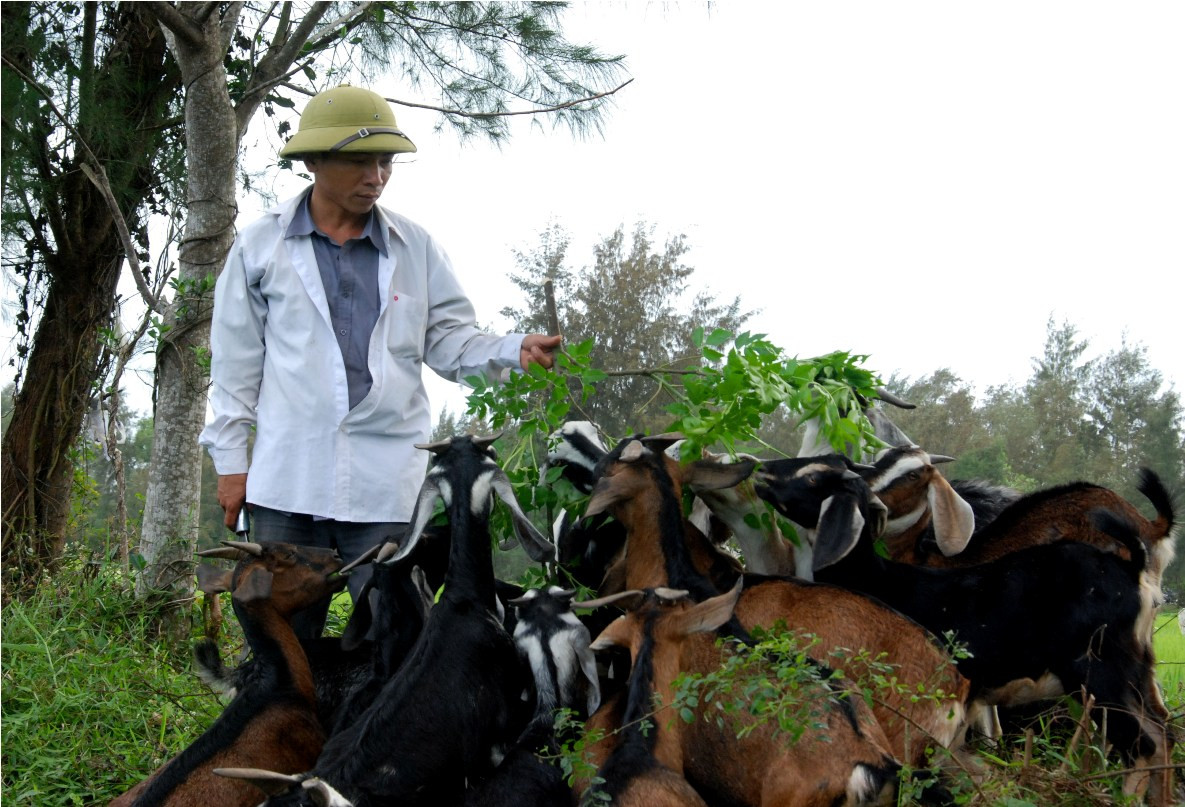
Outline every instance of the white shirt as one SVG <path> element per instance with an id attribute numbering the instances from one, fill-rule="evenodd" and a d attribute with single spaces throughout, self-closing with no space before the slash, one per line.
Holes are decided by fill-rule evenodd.
<path id="1" fill-rule="evenodd" d="M 429 457 L 412 444 L 425 441 L 431 430 L 431 411 L 420 373 L 423 363 L 453 382 L 474 374 L 497 380 L 506 369 L 518 367 L 523 334 L 492 336 L 477 329 L 473 306 L 465 295 L 441 246 L 421 227 L 405 217 L 377 206 L 388 254 L 379 258 L 380 316 L 370 339 L 368 363 L 374 382 L 368 394 L 350 410 L 344 361 L 330 321 L 330 313 L 309 235 L 283 238 L 300 196 L 270 210 L 238 234 L 216 286 L 211 338 L 213 419 L 202 432 L 198 442 L 207 447 L 219 475 L 248 472 L 247 502 L 279 510 L 355 522 L 409 521 Z M 254 447 L 248 463 L 248 434 L 256 426 Z"/>

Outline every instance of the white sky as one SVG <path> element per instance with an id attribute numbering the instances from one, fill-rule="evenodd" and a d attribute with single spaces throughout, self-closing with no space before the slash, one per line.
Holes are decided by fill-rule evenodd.
<path id="1" fill-rule="evenodd" d="M 565 31 L 608 52 L 625 53 L 634 83 L 621 92 L 603 138 L 575 144 L 565 132 L 519 135 L 501 153 L 485 147 L 459 149 L 404 109 L 396 114 L 421 147 L 415 164 L 400 168 L 384 198 L 433 230 L 448 247 L 482 317 L 495 324 L 502 305 L 519 303 L 504 275 L 513 268 L 510 248 L 533 246 L 550 217 L 577 235 L 569 257 L 579 267 L 592 264 L 591 245 L 619 225 L 643 219 L 689 239 L 694 282 L 763 312 L 750 325 L 793 354 L 810 357 L 841 348 L 870 355 L 867 365 L 886 377 L 896 370 L 916 378 L 945 366 L 976 386 L 1024 382 L 1044 344 L 1047 320 L 1070 321 L 1098 356 L 1118 347 L 1122 338 L 1147 346 L 1150 362 L 1180 389 L 1185 382 L 1180 317 L 1185 279 L 1185 3 L 944 2 L 727 2 L 715 4 L 578 3 L 565 17 Z M 375 89 L 397 97 L 395 83 Z"/>
<path id="2" fill-rule="evenodd" d="M 505 331 L 498 309 L 521 303 L 511 282 L 512 248 L 531 249 L 550 220 L 561 222 L 575 237 L 568 256 L 574 269 L 592 264 L 591 245 L 622 224 L 655 223 L 658 237 L 686 233 L 694 285 L 762 311 L 749 325 L 794 355 L 813 356 L 839 349 L 870 354 L 867 366 L 887 378 L 894 370 L 915 378 L 946 366 L 975 386 L 1024 382 L 1043 346 L 1048 318 L 1071 322 L 1096 356 L 1118 347 L 1122 336 L 1147 347 L 1150 363 L 1181 391 L 1185 370 L 1178 316 L 1185 284 L 1185 3 L 1174 2 L 736 2 L 712 4 L 576 3 L 563 18 L 566 35 L 624 55 L 634 82 L 619 94 L 603 134 L 578 143 L 564 130 L 538 132 L 523 126 L 503 151 L 433 133 L 434 115 L 396 107 L 396 117 L 420 149 L 412 162 L 398 167 L 382 202 L 420 221 L 446 245 L 484 323 Z M 430 385 L 434 405 L 464 408 L 460 389 L 441 381 Z M 374 79 L 372 88 L 390 97 L 412 97 L 395 79 Z M 242 223 L 258 214 L 259 202 L 241 198 Z M 282 196 L 301 186 L 290 174 L 276 184 Z"/>

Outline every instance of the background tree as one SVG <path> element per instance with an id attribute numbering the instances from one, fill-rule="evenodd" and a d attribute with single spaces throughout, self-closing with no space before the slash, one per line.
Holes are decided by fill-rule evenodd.
<path id="1" fill-rule="evenodd" d="M 659 428 L 670 418 L 661 407 L 670 400 L 648 371 L 675 370 L 696 364 L 701 356 L 691 340 L 695 327 L 739 332 L 750 315 L 741 311 L 739 297 L 720 305 L 704 290 L 687 296 L 694 268 L 682 261 L 689 249 L 682 234 L 670 238 L 661 246 L 654 242 L 654 226 L 638 222 L 628 239 L 623 226 L 594 246 L 593 264 L 576 273 L 566 268 L 569 238 L 560 226 L 552 224 L 541 235 L 537 248 L 515 256 L 522 273 L 511 276 L 528 300 L 526 309 L 506 308 L 502 313 L 513 320 L 516 331 L 546 328 L 543 287 L 546 280 L 554 282 L 561 328 L 568 343 L 595 340 L 588 361 L 592 366 L 605 369 L 612 376 L 598 385 L 598 395 L 586 402 L 579 416 L 594 421 L 608 433 L 617 436 Z"/>
<path id="2" fill-rule="evenodd" d="M 126 250 L 117 226 L 125 223 L 140 249 L 146 248 L 146 221 L 174 192 L 180 142 L 173 126 L 181 77 L 166 52 L 163 35 L 140 3 L 9 3 L 3 5 L 3 227 L 5 267 L 20 279 L 17 389 L 3 442 L 0 478 L 2 559 L 8 591 L 19 590 L 52 566 L 61 551 L 69 515 L 73 472 L 69 457 L 103 369 L 104 347 L 118 309 L 116 291 Z M 111 197 L 85 174 L 84 168 L 108 179 Z"/>

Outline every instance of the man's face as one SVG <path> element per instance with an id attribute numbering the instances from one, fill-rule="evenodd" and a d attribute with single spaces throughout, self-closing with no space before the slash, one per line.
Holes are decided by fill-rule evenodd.
<path id="1" fill-rule="evenodd" d="M 394 155 L 390 153 L 355 152 L 317 155 L 306 160 L 306 166 L 314 176 L 314 193 L 317 199 L 352 216 L 366 216 L 378 201 L 390 176 Z"/>

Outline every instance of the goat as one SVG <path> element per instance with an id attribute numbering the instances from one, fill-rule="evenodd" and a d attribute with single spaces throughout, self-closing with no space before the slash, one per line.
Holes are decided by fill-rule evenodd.
<path id="1" fill-rule="evenodd" d="M 565 508 L 556 520 L 553 529 L 559 564 L 574 582 L 583 587 L 598 590 L 603 585 L 605 572 L 619 555 L 624 545 L 624 531 L 616 521 L 607 518 L 593 519 L 572 519 Z M 597 427 L 589 421 L 569 421 L 552 434 L 548 442 L 547 468 L 557 468 L 576 490 L 586 495 L 590 494 L 596 479 L 598 464 L 608 453 Z"/>
<path id="2" fill-rule="evenodd" d="M 975 511 L 933 466 L 954 460 L 949 456 L 930 454 L 916 445 L 902 445 L 880 451 L 873 467 L 859 466 L 859 471 L 878 500 L 887 510 L 887 521 L 881 538 L 894 558 L 897 547 L 915 543 L 924 530 L 928 530 L 944 553 L 952 554 L 969 540 L 975 528 Z"/>
<path id="3" fill-rule="evenodd" d="M 760 516 L 767 506 L 756 496 L 751 478 L 746 478 L 734 486 L 696 491 L 697 500 L 703 502 L 714 517 L 725 525 L 741 550 L 746 570 L 752 573 L 768 575 L 795 575 L 804 579 L 811 579 L 811 546 L 799 538 L 793 545 L 773 521 L 762 527 Z M 703 460 L 727 464 L 733 460 L 726 455 L 714 453 L 704 450 Z M 736 458 L 756 464 L 760 461 L 752 455 L 742 454 Z"/>
<path id="4" fill-rule="evenodd" d="M 356 647 L 369 650 L 368 675 L 352 688 L 327 724 L 332 735 L 353 724 L 378 695 L 382 688 L 396 673 L 414 646 L 426 623 L 433 600 L 433 594 L 424 572 L 411 555 L 398 563 L 384 563 L 395 551 L 395 545 L 389 543 L 376 547 L 354 562 L 352 566 L 371 561 L 372 573 L 364 585 L 340 641 L 342 652 L 355 652 Z M 373 642 L 364 638 L 368 633 L 377 637 Z"/>
<path id="5" fill-rule="evenodd" d="M 913 445 L 913 441 L 885 414 L 883 408 L 875 401 L 871 402 L 857 394 L 855 400 L 869 424 L 875 437 L 881 444 L 886 446 Z M 798 457 L 807 457 L 829 454 L 838 449 L 838 445 L 833 445 L 823 437 L 820 425 L 821 415 L 816 414 L 799 422 L 805 429 Z M 870 461 L 876 449 L 845 444 L 843 453 L 858 461 Z M 904 401 L 883 388 L 877 388 L 878 399 L 902 409 L 915 409 L 916 405 Z M 841 416 L 851 419 L 851 409 L 839 412 Z"/>
<path id="6" fill-rule="evenodd" d="M 320 753 L 326 736 L 317 716 L 313 681 L 307 658 L 289 623 L 293 614 L 344 588 L 347 579 L 337 573 L 343 566 L 335 551 L 270 542 L 254 543 L 223 541 L 228 551 L 240 559 L 231 577 L 232 605 L 256 660 L 250 676 L 241 682 L 238 692 L 212 726 L 183 751 L 143 781 L 111 802 L 111 807 L 166 805 L 173 807 L 204 807 L 211 804 L 254 807 L 259 795 L 248 784 L 215 776 L 214 769 L 230 766 L 263 766 L 291 773 L 307 769 Z M 212 550 L 221 555 L 227 550 Z"/>
<path id="7" fill-rule="evenodd" d="M 815 577 L 877 597 L 939 635 L 951 635 L 969 651 L 956 662 L 971 684 L 970 698 L 990 704 L 1016 704 L 1083 690 L 1094 698 L 1097 712 L 1108 708 L 1107 738 L 1136 769 L 1124 784 L 1128 794 L 1147 791 L 1154 804 L 1167 804 L 1171 798 L 1170 770 L 1147 770 L 1167 763 L 1172 740 L 1166 726 L 1167 712 L 1155 684 L 1153 653 L 1140 626 L 1142 612 L 1141 576 L 1146 563 L 1136 526 L 1107 511 L 1097 511 L 1096 526 L 1128 546 L 1130 560 L 1075 540 L 1031 547 L 978 566 L 958 569 L 933 569 L 888 561 L 875 551 L 870 488 L 842 456 L 835 456 L 767 462 L 759 473 L 757 492 L 791 520 L 816 530 Z"/>
<path id="8" fill-rule="evenodd" d="M 873 713 L 887 736 L 896 759 L 915 765 L 925 764 L 927 746 L 953 747 L 961 732 L 968 686 L 932 635 L 911 620 L 869 598 L 835 586 L 819 585 L 792 578 L 745 575 L 745 587 L 735 611 L 741 631 L 757 626 L 771 627 L 780 621 L 801 634 L 814 635 L 819 643 L 810 652 L 825 663 L 840 657 L 849 679 L 871 686 L 882 672 L 877 665 L 892 664 L 901 687 L 874 692 Z M 662 452 L 677 435 L 636 440 L 617 448 L 595 488 L 590 508 L 599 497 L 628 531 L 625 577 L 633 588 L 675 587 L 691 591 L 693 597 L 703 600 L 719 592 L 693 562 L 689 541 L 706 541 L 698 531 L 685 529 L 680 508 L 684 483 L 698 493 L 708 486 L 735 484 L 753 465 L 723 465 L 702 460 L 682 466 Z"/>
<path id="9" fill-rule="evenodd" d="M 527 721 L 519 712 L 527 682 L 513 641 L 498 618 L 489 519 L 495 494 L 509 507 L 517 537 L 534 561 L 552 560 L 554 549 L 524 515 L 513 495 L 509 480 L 493 459 L 490 447 L 494 438 L 456 437 L 449 441 L 419 446 L 436 454 L 436 461 L 424 480 L 404 543 L 385 562 L 396 563 L 412 552 L 423 535 L 437 499 L 445 502 L 452 538 L 443 594 L 429 613 L 427 624 L 398 672 L 384 686 L 369 708 L 353 723 L 330 738 L 312 770 L 297 777 L 276 779 L 272 771 L 238 770 L 222 772 L 282 792 L 268 796 L 267 805 L 315 804 L 311 790 L 335 804 L 365 807 L 390 803 L 435 805 L 460 804 L 467 778 L 479 778 L 489 773 Z"/>
<path id="10" fill-rule="evenodd" d="M 466 796 L 466 807 L 569 807 L 572 795 L 558 766 L 538 757 L 540 749 L 553 756 L 560 751 L 554 727 L 557 709 L 570 709 L 578 720 L 595 713 L 600 700 L 597 672 L 588 630 L 569 608 L 575 591 L 552 586 L 547 589 L 532 589 L 508 603 L 517 611 L 514 639 L 520 655 L 531 671 L 534 683 L 534 712 L 530 722 L 506 756 L 487 780 L 471 786 Z"/>
<path id="11" fill-rule="evenodd" d="M 302 641 L 313 677 L 319 720 L 329 733 L 350 722 L 368 705 L 408 652 L 423 626 L 432 597 L 424 572 L 416 565 L 408 575 L 407 568 L 423 555 L 417 551 L 416 558 L 407 558 L 397 566 L 377 565 L 363 587 L 341 638 L 324 636 Z M 199 678 L 217 692 L 231 697 L 243 681 L 253 675 L 254 659 L 248 660 L 233 670 L 224 668 L 216 643 L 205 639 L 195 646 L 194 656 Z M 229 572 L 202 565 L 198 567 L 199 588 L 209 594 L 229 590 Z M 342 575 L 372 559 L 383 546 L 378 545 L 341 570 Z M 379 600 L 378 618 L 372 612 L 372 596 Z M 369 631 L 380 638 L 377 642 L 364 638 Z"/>
<path id="12" fill-rule="evenodd" d="M 594 650 L 615 646 L 629 648 L 633 665 L 619 743 L 599 769 L 604 785 L 593 786 L 613 796 L 613 804 L 702 804 L 681 776 L 685 768 L 712 771 L 700 784 L 710 796 L 728 804 L 798 806 L 894 803 L 897 764 L 886 749 L 887 741 L 859 698 L 835 689 L 833 682 L 809 678 L 801 687 L 811 706 L 803 708 L 804 733 L 795 739 L 779 736 L 774 726 L 743 718 L 747 724 L 741 733 L 704 713 L 708 703 L 696 704 L 694 719 L 687 723 L 678 717 L 660 718 L 661 710 L 675 704 L 675 680 L 681 672 L 709 673 L 718 669 L 725 653 L 715 642 L 715 633 L 729 622 L 742 589 L 740 580 L 732 590 L 694 605 L 685 592 L 661 588 L 615 595 L 584 606 L 625 599 L 628 613 L 607 627 L 593 644 Z M 670 801 L 672 792 L 685 794 L 685 802 Z M 643 721 L 655 723 L 653 731 L 643 728 Z"/>

